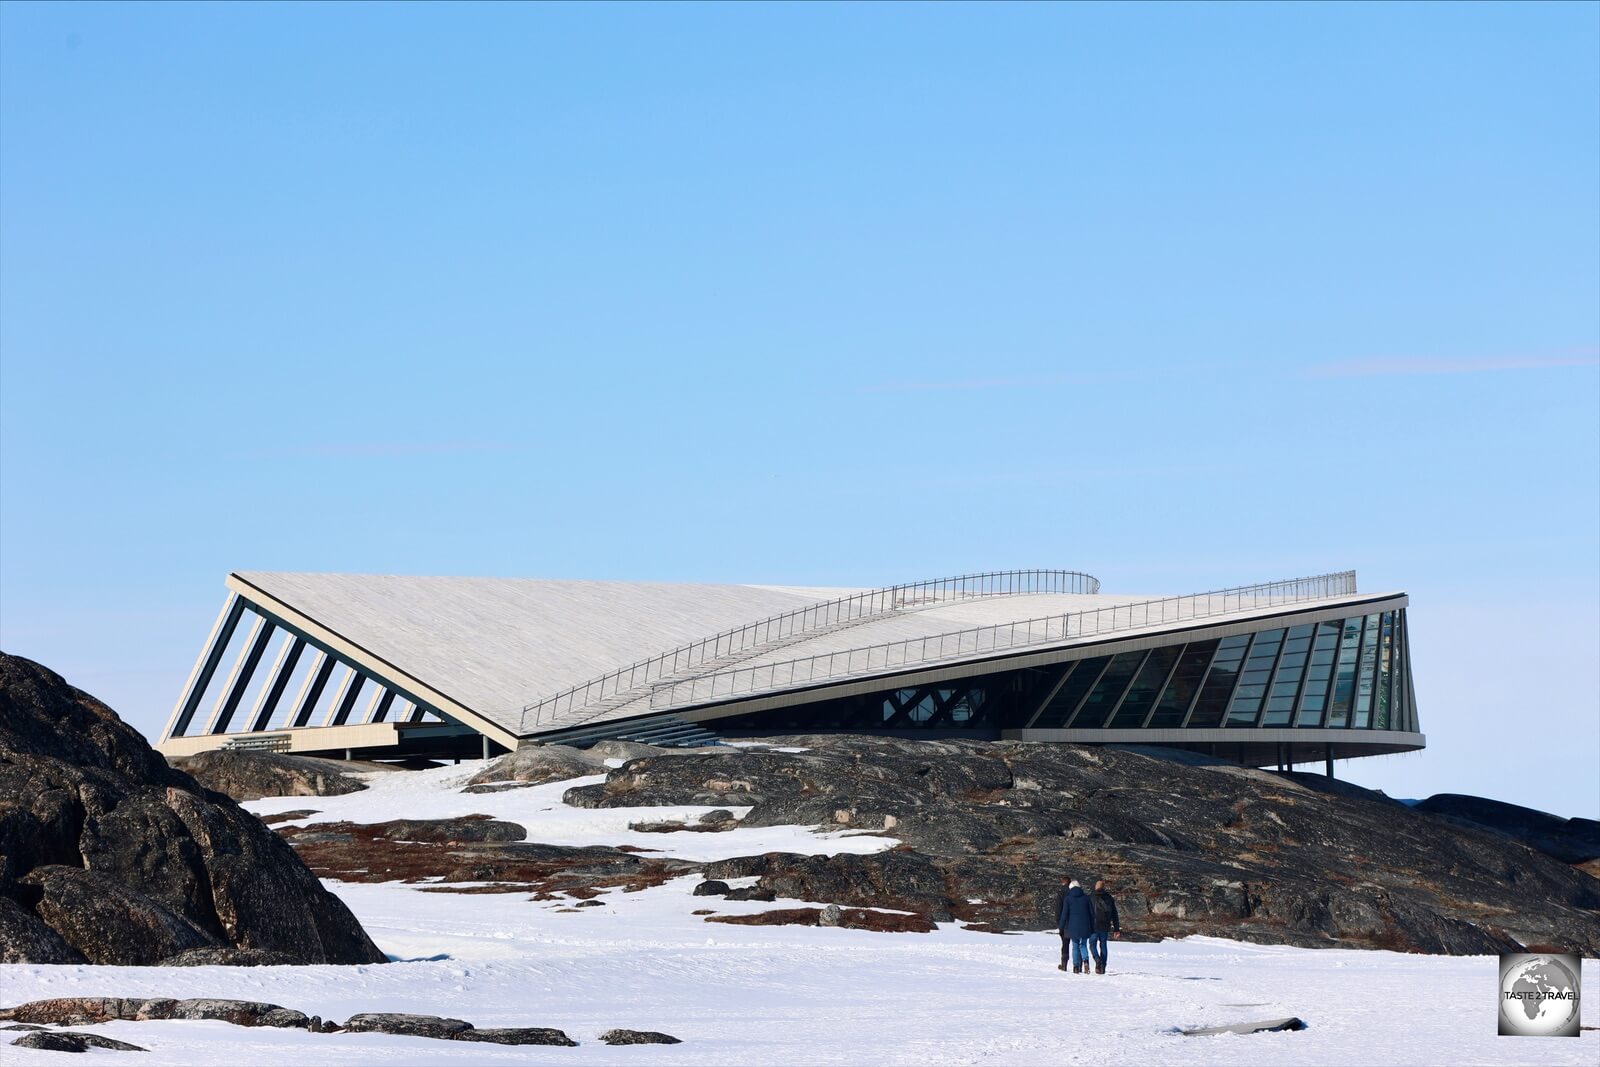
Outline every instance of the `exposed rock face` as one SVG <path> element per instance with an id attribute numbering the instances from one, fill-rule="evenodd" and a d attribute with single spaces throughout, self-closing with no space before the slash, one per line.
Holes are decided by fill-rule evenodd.
<path id="1" fill-rule="evenodd" d="M 287 845 L 252 815 L 173 769 L 107 707 L 32 661 L 0 653 L 0 958 L 10 962 L 83 962 L 145 966 L 200 947 L 278 952 L 298 963 L 374 963 L 385 959 L 342 902 L 327 892 Z"/>
<path id="2" fill-rule="evenodd" d="M 204 998 L 178 999 L 159 998 L 73 997 L 30 1002 L 0 1011 L 0 1019 L 32 1024 L 71 1025 L 91 1025 L 113 1020 L 140 1021 L 173 1019 L 194 1020 L 219 1020 L 242 1026 L 265 1026 L 287 1028 L 308 1028 L 311 1019 L 303 1013 L 265 1002 Z"/>
<path id="3" fill-rule="evenodd" d="M 1488 829 L 1512 838 L 1563 862 L 1578 865 L 1600 858 L 1600 821 L 1580 818 L 1565 819 L 1529 808 L 1484 798 L 1455 794 L 1436 794 L 1416 804 L 1414 810 Z"/>
<path id="4" fill-rule="evenodd" d="M 400 1013 L 361 1013 L 351 1017 L 344 1025 L 345 1030 L 353 1032 L 378 1032 L 400 1035 L 445 1039 L 472 1028 L 472 1024 L 464 1020 L 427 1015 Z"/>
<path id="5" fill-rule="evenodd" d="M 600 1041 L 607 1045 L 668 1044 L 681 1043 L 681 1039 L 660 1032 L 623 1029 L 612 1029 L 600 1034 Z"/>
<path id="6" fill-rule="evenodd" d="M 351 1017 L 345 1024 L 344 1029 L 354 1032 L 373 1032 L 438 1039 L 516 1045 L 537 1045 L 574 1047 L 578 1043 L 569 1039 L 565 1033 L 557 1029 L 537 1027 L 476 1029 L 471 1023 L 454 1018 L 402 1013 L 363 1013 Z"/>
<path id="7" fill-rule="evenodd" d="M 172 760 L 171 765 L 193 777 L 201 786 L 240 801 L 287 796 L 338 796 L 366 789 L 366 784 L 349 773 L 349 766 L 332 760 L 265 752 L 214 750 Z"/>
<path id="8" fill-rule="evenodd" d="M 989 929 L 1052 929 L 1060 875 L 1110 880 L 1129 936 L 1204 934 L 1273 943 L 1374 947 L 1444 953 L 1491 953 L 1536 944 L 1566 945 L 1571 951 L 1600 952 L 1600 880 L 1501 836 L 1415 811 L 1377 794 L 1311 775 L 1284 775 L 1124 750 L 1013 742 L 929 741 L 819 735 L 779 740 L 808 749 L 798 754 L 734 747 L 717 754 L 638 759 L 609 773 L 605 784 L 570 788 L 564 798 L 578 807 L 750 805 L 741 826 L 808 824 L 883 833 L 905 842 L 900 849 L 868 855 L 805 856 L 774 854 L 721 861 L 703 867 L 707 879 L 749 877 L 781 897 L 910 911 L 939 922 L 958 920 Z"/>
<path id="9" fill-rule="evenodd" d="M 767 911 L 748 915 L 709 917 L 705 922 L 739 925 L 755 925 L 760 926 L 783 925 L 828 926 L 887 932 L 932 932 L 936 925 L 921 915 L 878 911 L 860 908 L 840 908 L 836 905 L 830 905 L 825 909 L 813 907 L 772 909 Z"/>
<path id="10" fill-rule="evenodd" d="M 95 1034 L 66 1031 L 40 1031 L 26 1034 L 12 1042 L 13 1046 L 32 1049 L 77 1053 L 87 1052 L 91 1047 L 115 1051 L 149 1051 L 140 1046 Z"/>
<path id="11" fill-rule="evenodd" d="M 603 773 L 606 769 L 603 756 L 562 745 L 531 745 L 522 747 L 496 759 L 469 780 L 468 787 L 509 782 L 538 784 Z"/>

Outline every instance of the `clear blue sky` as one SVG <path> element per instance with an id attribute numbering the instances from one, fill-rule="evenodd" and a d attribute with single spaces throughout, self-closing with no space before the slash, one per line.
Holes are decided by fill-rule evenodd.
<path id="1" fill-rule="evenodd" d="M 1179 592 L 1355 566 L 1364 588 L 1409 591 L 1426 753 L 1350 764 L 1345 774 L 1402 796 L 1474 791 L 1570 814 L 1600 815 L 1600 8 L 1593 4 L 1284 6 L 97 6 L 6 3 L 0 25 L 0 642 L 59 670 L 152 734 L 160 728 L 235 568 L 868 585 L 1009 565 L 1080 567 L 1117 592 Z"/>

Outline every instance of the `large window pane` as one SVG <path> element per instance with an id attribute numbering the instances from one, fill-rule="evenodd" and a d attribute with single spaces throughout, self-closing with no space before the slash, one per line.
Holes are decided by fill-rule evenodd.
<path id="1" fill-rule="evenodd" d="M 1357 665 L 1364 617 L 1355 617 L 1343 621 L 1327 726 L 1341 729 L 1349 724 L 1354 697 Z"/>
<path id="2" fill-rule="evenodd" d="M 1215 727 L 1221 725 L 1229 697 L 1238 679 L 1239 668 L 1250 640 L 1250 634 L 1232 636 L 1221 640 L 1193 711 L 1186 725 L 1190 727 Z"/>
<path id="3" fill-rule="evenodd" d="M 1110 664 L 1074 717 L 1068 721 L 1069 728 L 1082 729 L 1103 727 L 1110 713 L 1147 655 L 1145 651 L 1118 654 L 1113 657 Z"/>
<path id="4" fill-rule="evenodd" d="M 1375 684 L 1379 622 L 1380 615 L 1373 614 L 1366 617 L 1360 657 L 1354 721 L 1353 725 L 1359 728 L 1366 728 L 1370 726 L 1372 701 Z"/>
<path id="5" fill-rule="evenodd" d="M 1314 628 L 1309 624 L 1290 629 L 1270 687 L 1261 722 L 1265 726 L 1289 726 L 1312 640 Z"/>
<path id="6" fill-rule="evenodd" d="M 1097 657 L 1079 662 L 1076 667 L 1035 721 L 1034 728 L 1048 729 L 1061 727 L 1110 661 L 1110 657 Z"/>
<path id="7" fill-rule="evenodd" d="M 1262 703 L 1268 681 L 1284 640 L 1285 631 L 1280 629 L 1257 634 L 1244 663 L 1243 672 L 1229 708 L 1227 725 L 1254 725 Z"/>
<path id="8" fill-rule="evenodd" d="M 1219 642 L 1213 640 L 1190 644 L 1184 650 L 1172 677 L 1149 719 L 1149 728 L 1171 728 L 1180 727 Z"/>
<path id="9" fill-rule="evenodd" d="M 1394 628 L 1395 614 L 1387 611 L 1382 617 L 1382 627 L 1380 636 L 1378 673 L 1374 727 L 1378 729 L 1390 729 L 1394 672 L 1393 668 Z"/>
<path id="10" fill-rule="evenodd" d="M 1324 622 L 1317 625 L 1307 672 L 1302 692 L 1296 724 L 1300 726 L 1321 726 L 1326 708 L 1328 689 L 1332 677 L 1342 624 L 1338 622 Z"/>
<path id="11" fill-rule="evenodd" d="M 1160 694 L 1174 665 L 1183 649 L 1181 645 L 1173 645 L 1152 650 L 1127 693 L 1113 715 L 1111 725 L 1115 728 L 1141 728 L 1156 699 Z"/>

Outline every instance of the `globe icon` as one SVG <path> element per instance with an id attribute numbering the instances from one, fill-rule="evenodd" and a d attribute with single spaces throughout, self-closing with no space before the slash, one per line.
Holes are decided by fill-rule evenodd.
<path id="1" fill-rule="evenodd" d="M 1579 1011 L 1578 978 L 1561 958 L 1547 955 L 1533 955 L 1513 965 L 1503 973 L 1500 986 L 1500 1008 L 1502 1032 L 1525 1036 L 1553 1036 L 1575 1031 Z"/>

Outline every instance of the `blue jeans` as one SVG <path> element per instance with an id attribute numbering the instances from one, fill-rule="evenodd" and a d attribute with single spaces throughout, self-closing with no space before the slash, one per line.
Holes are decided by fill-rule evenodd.
<path id="1" fill-rule="evenodd" d="M 1108 952 L 1108 932 L 1097 931 L 1091 935 L 1087 943 L 1097 968 L 1102 970 L 1106 967 Z"/>
<path id="2" fill-rule="evenodd" d="M 1070 946 L 1071 965 L 1074 970 L 1088 964 L 1090 958 L 1086 938 L 1069 938 Z"/>

